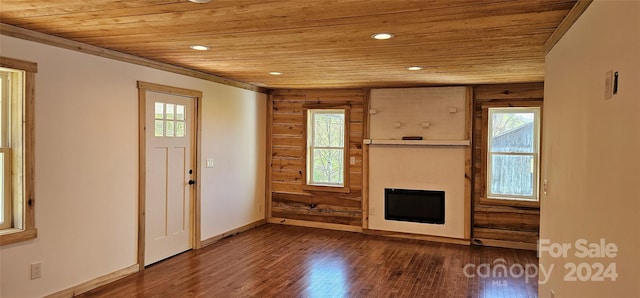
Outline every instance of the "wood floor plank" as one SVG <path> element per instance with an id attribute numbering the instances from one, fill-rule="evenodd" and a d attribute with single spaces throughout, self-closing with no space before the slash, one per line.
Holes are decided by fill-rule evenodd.
<path id="1" fill-rule="evenodd" d="M 535 265 L 536 271 L 538 262 L 535 252 L 520 250 L 485 247 L 479 247 L 392 238 L 348 232 L 282 225 L 269 224 L 225 239 L 197 251 L 190 251 L 150 266 L 143 271 L 86 293 L 78 297 L 537 297 L 537 276 L 529 279 L 517 272 L 497 277 L 496 265 L 504 265 L 508 269 Z M 480 265 L 488 266 L 489 271 L 476 271 Z M 476 274 L 472 279 L 469 274 Z"/>

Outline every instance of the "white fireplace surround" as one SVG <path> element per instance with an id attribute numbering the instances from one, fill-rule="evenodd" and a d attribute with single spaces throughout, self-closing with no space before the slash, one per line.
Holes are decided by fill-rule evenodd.
<path id="1" fill-rule="evenodd" d="M 368 150 L 368 183 L 369 229 L 467 240 L 469 227 L 467 227 L 469 216 L 468 204 L 470 199 L 469 182 L 465 176 L 469 166 L 468 161 L 470 150 L 470 89 L 466 87 L 439 87 L 431 88 L 375 89 L 371 91 L 371 101 L 369 115 L 371 139 L 363 141 Z M 445 224 L 435 224 L 390 220 L 385 220 L 385 188 L 445 191 Z M 401 140 L 405 136 L 420 136 L 423 140 Z"/>
<path id="2" fill-rule="evenodd" d="M 369 229 L 464 239 L 465 209 L 464 203 L 465 163 L 465 156 L 464 147 L 419 146 L 401 145 L 370 145 L 369 152 Z M 385 220 L 384 210 L 385 188 L 390 188 L 424 190 L 440 190 L 445 192 L 445 224 L 430 224 L 389 220 Z"/>

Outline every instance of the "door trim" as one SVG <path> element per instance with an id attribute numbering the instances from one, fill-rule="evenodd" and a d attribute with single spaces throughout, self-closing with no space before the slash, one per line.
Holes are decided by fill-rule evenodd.
<path id="1" fill-rule="evenodd" d="M 137 261 L 140 272 L 145 269 L 145 234 L 146 182 L 146 136 L 145 132 L 146 114 L 146 92 L 148 91 L 194 98 L 194 112 L 196 117 L 195 122 L 193 151 L 195 160 L 194 179 L 196 181 L 194 194 L 191 199 L 191 208 L 190 213 L 191 223 L 191 245 L 193 249 L 199 249 L 202 247 L 201 238 L 201 228 L 200 224 L 201 212 L 201 189 L 199 181 L 201 174 L 200 162 L 201 160 L 201 124 L 202 116 L 201 112 L 202 98 L 202 92 L 200 91 L 169 86 L 140 81 L 137 82 L 138 92 L 139 114 L 139 141 L 138 196 L 138 248 Z"/>

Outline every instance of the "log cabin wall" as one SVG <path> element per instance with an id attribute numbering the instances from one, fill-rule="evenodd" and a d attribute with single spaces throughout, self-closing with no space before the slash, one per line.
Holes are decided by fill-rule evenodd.
<path id="1" fill-rule="evenodd" d="M 539 236 L 540 209 L 538 204 L 521 204 L 515 201 L 505 202 L 489 202 L 483 198 L 485 194 L 486 173 L 484 167 L 483 157 L 486 149 L 486 135 L 483 135 L 483 127 L 488 125 L 483 119 L 483 107 L 494 106 L 542 106 L 544 89 L 543 83 L 529 83 L 525 84 L 485 85 L 474 86 L 473 145 L 473 173 L 474 179 L 473 194 L 473 222 L 472 235 L 474 244 L 535 250 Z"/>
<path id="2" fill-rule="evenodd" d="M 286 223 L 351 230 L 361 230 L 362 222 L 362 188 L 363 174 L 362 150 L 364 127 L 363 111 L 368 91 L 363 89 L 335 90 L 281 90 L 273 90 L 270 96 L 270 141 L 269 152 L 270 164 L 268 176 L 269 188 L 267 198 L 267 216 L 270 222 Z M 306 142 L 304 136 L 305 118 L 303 112 L 305 105 L 321 105 L 350 106 L 349 129 L 349 157 L 347 163 L 354 157 L 356 162 L 349 165 L 349 193 L 341 193 L 303 190 L 305 179 L 304 167 Z"/>

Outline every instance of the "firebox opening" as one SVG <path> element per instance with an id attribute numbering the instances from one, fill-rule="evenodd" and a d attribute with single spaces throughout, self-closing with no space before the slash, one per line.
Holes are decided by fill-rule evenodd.
<path id="1" fill-rule="evenodd" d="M 385 219 L 389 220 L 436 224 L 445 224 L 445 192 L 434 190 L 415 190 L 403 189 L 385 188 Z"/>

